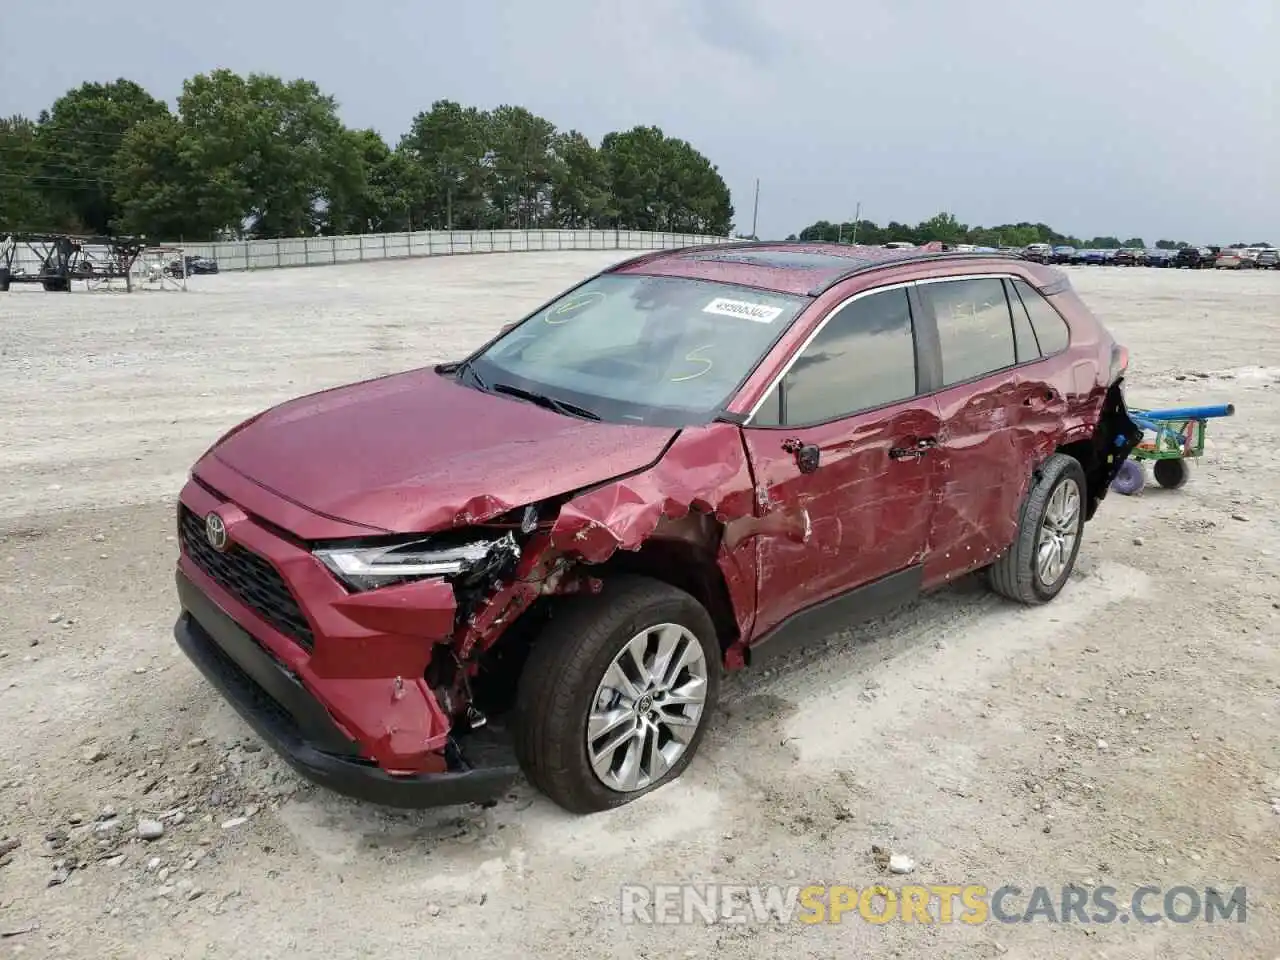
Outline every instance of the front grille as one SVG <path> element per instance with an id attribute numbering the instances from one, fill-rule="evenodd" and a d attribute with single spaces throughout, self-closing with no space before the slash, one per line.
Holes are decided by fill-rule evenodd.
<path id="1" fill-rule="evenodd" d="M 204 521 L 184 505 L 180 507 L 179 532 L 182 549 L 203 572 L 277 630 L 308 650 L 312 649 L 314 641 L 313 633 L 295 598 L 280 574 L 267 560 L 235 543 L 229 544 L 225 552 L 215 551 L 206 538 Z"/>

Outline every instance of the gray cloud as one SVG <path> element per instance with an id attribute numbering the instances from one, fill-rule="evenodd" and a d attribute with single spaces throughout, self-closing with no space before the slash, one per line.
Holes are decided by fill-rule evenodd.
<path id="1" fill-rule="evenodd" d="M 917 220 L 945 208 L 970 224 L 1039 219 L 1067 231 L 1220 242 L 1280 240 L 1280 5 L 1273 0 L 1239 0 L 1218 4 L 1092 0 L 1057 6 L 1002 0 L 966 5 L 923 0 L 850 3 L 819 0 L 647 0 L 645 4 L 559 0 L 522 4 L 477 0 L 457 5 L 387 0 L 355 7 L 332 0 L 308 2 L 224 0 L 210 5 L 19 4 L 6 11 L 0 36 L 0 113 L 33 113 L 82 80 L 128 76 L 172 100 L 186 76 L 220 66 L 312 78 L 339 99 L 347 123 L 374 127 L 394 143 L 416 112 L 442 96 L 484 106 L 516 102 L 596 138 L 609 130 L 650 122 L 692 142 L 718 166 L 733 191 L 739 226 L 749 226 L 754 178 L 761 177 L 760 233 L 781 236 L 821 217 L 852 216 L 857 201 L 870 219 Z"/>
<path id="2" fill-rule="evenodd" d="M 729 0 L 687 0 L 688 15 L 696 38 L 710 47 L 740 56 L 751 66 L 768 68 L 777 62 L 781 45 L 778 34 L 772 34 L 769 25 L 758 17 L 751 5 Z"/>

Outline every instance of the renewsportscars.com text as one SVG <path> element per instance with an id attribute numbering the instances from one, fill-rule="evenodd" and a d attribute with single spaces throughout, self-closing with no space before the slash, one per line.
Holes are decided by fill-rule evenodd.
<path id="1" fill-rule="evenodd" d="M 1229 892 L 1216 888 L 1142 886 L 1124 891 L 1106 885 L 1088 888 L 1070 884 L 1061 887 L 1004 885 L 994 888 L 976 884 L 934 885 L 790 885 L 669 884 L 671 885 L 624 885 L 619 893 L 622 922 L 630 924 L 792 923 L 817 924 L 857 921 L 878 924 L 895 922 L 920 924 L 1051 923 L 1097 924 L 1230 922 L 1245 923 L 1247 915 L 1246 887 L 1237 887 Z"/>

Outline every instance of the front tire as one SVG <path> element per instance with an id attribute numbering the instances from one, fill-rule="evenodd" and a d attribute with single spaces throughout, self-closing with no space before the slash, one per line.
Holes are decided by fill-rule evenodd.
<path id="1" fill-rule="evenodd" d="M 568 598 L 535 643 L 520 680 L 514 722 L 516 756 L 531 783 L 562 808 L 584 815 L 624 805 L 679 777 L 693 759 L 719 697 L 720 647 L 710 615 L 692 596 L 668 584 L 645 577 L 623 576 L 607 581 L 601 594 Z"/>
<path id="2" fill-rule="evenodd" d="M 1027 605 L 1039 605 L 1052 600 L 1063 588 L 1074 567 L 1083 531 L 1086 488 L 1086 479 L 1081 464 L 1071 456 L 1055 453 L 1042 465 L 1022 506 L 1015 541 L 988 570 L 988 582 L 994 591 L 1005 597 Z"/>

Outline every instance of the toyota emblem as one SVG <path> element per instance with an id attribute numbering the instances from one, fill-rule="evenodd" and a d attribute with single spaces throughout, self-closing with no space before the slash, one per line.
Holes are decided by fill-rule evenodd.
<path id="1" fill-rule="evenodd" d="M 216 513 L 210 513 L 205 517 L 206 537 L 211 547 L 220 553 L 226 549 L 228 539 L 225 525 L 221 517 Z"/>

